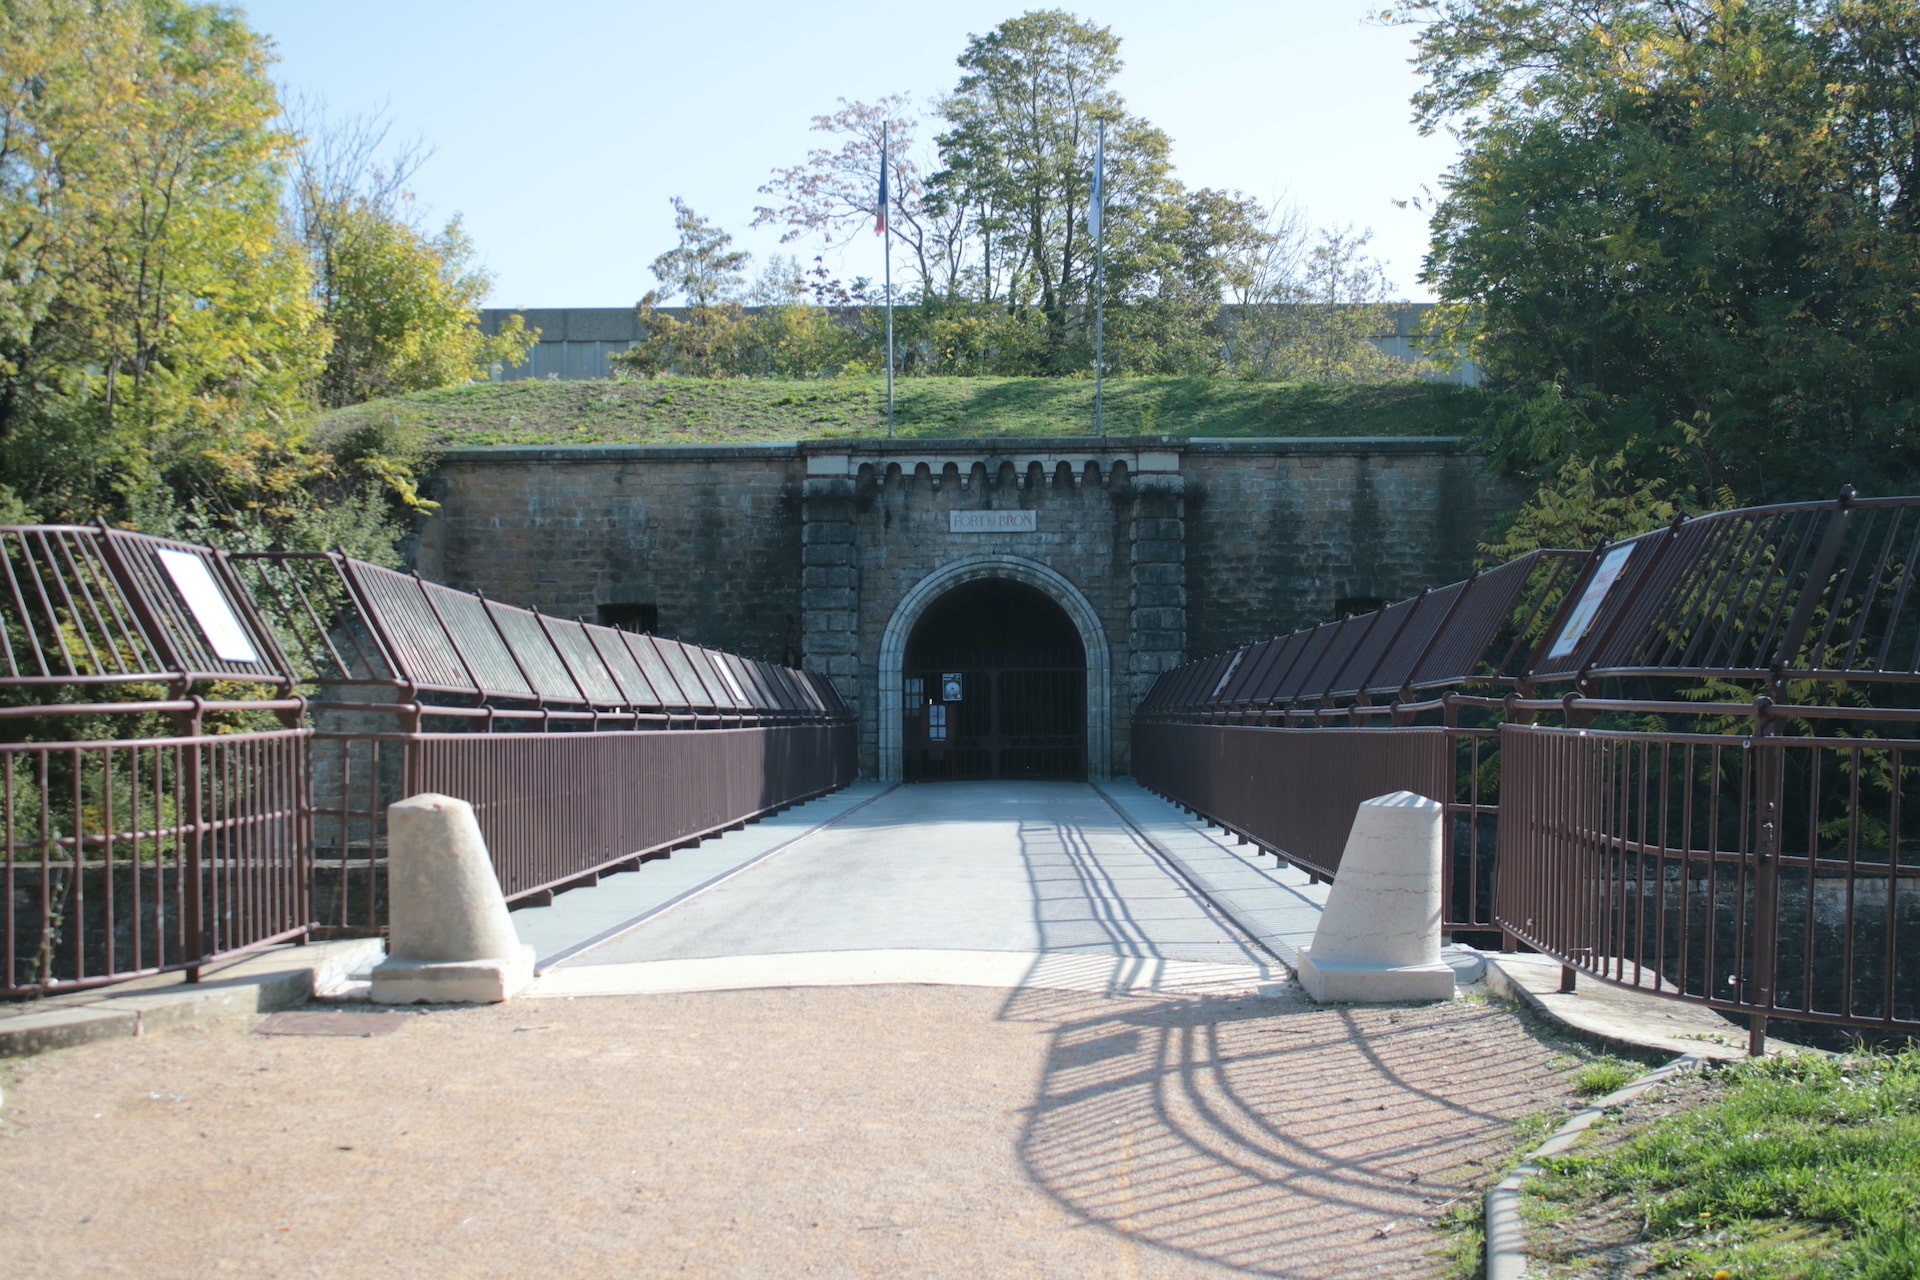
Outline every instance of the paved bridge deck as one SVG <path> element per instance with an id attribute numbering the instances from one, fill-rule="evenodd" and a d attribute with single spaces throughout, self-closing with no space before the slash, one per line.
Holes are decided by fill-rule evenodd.
<path id="1" fill-rule="evenodd" d="M 627 875 L 605 881 L 591 893 L 563 894 L 552 907 L 515 913 L 523 935 L 544 959 L 543 993 L 574 994 L 894 981 L 1149 990 L 1274 987 L 1288 977 L 1285 966 L 1198 890 L 1191 874 L 1149 834 L 1157 822 L 1233 861 L 1244 874 L 1305 882 L 1297 873 L 1264 868 L 1136 788 L 1039 782 L 950 784 L 887 788 L 870 784 Z M 1304 922 L 1318 905 L 1302 892 L 1297 902 Z M 1116 795 L 1147 815 L 1129 818 Z"/>

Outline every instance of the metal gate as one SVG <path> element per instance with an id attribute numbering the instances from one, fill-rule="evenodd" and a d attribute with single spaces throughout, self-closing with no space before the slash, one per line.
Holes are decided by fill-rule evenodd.
<path id="1" fill-rule="evenodd" d="M 909 781 L 988 779 L 1085 780 L 1086 776 L 1085 668 L 1065 666 L 1001 667 L 969 664 L 941 669 L 910 670 L 904 673 L 903 708 L 904 777 Z"/>

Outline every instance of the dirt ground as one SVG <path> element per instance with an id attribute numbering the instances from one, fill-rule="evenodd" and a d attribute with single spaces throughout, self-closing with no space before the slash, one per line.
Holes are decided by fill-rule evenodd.
<path id="1" fill-rule="evenodd" d="M 949 1277 L 1421 1276 L 1437 1269 L 1431 1223 L 1509 1143 L 1509 1121 L 1572 1101 L 1552 1056 L 1499 1007 L 1474 1002 L 1406 1009 L 1319 1008 L 1287 1000 L 1147 999 L 938 987 L 855 987 L 521 1002 L 496 1007 L 350 1014 L 400 1029 L 371 1038 L 260 1034 L 259 1021 L 96 1044 L 0 1065 L 0 1276 Z"/>

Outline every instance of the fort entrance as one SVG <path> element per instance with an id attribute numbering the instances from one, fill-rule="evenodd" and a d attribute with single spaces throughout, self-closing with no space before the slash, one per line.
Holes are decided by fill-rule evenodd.
<path id="1" fill-rule="evenodd" d="M 1138 436 L 1118 438 L 823 440 L 789 444 L 474 448 L 443 453 L 430 489 L 441 510 L 423 529 L 415 566 L 426 578 L 535 606 L 550 617 L 584 617 L 799 668 L 830 679 L 858 720 L 858 769 L 866 777 L 1106 778 L 1131 770 L 1131 712 L 1161 673 L 1187 661 L 1336 617 L 1356 599 L 1396 599 L 1466 574 L 1477 534 L 1522 495 L 1483 474 L 1480 461 L 1457 442 L 1425 440 L 1191 440 Z M 959 700 L 939 700 L 944 675 L 960 674 Z"/>
<path id="2" fill-rule="evenodd" d="M 958 585 L 929 606 L 908 638 L 903 668 L 902 730 L 904 778 L 909 781 L 988 779 L 1082 780 L 1086 778 L 1086 650 L 1067 613 L 1035 587 L 1007 579 L 989 578 Z"/>

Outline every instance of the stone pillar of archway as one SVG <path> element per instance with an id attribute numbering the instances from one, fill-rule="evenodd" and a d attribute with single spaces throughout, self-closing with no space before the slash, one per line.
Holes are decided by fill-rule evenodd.
<path id="1" fill-rule="evenodd" d="M 986 579 L 1014 581 L 1036 588 L 1062 608 L 1080 636 L 1086 655 L 1087 766 L 1089 778 L 1100 779 L 1110 776 L 1112 722 L 1110 656 L 1105 633 L 1094 607 L 1071 581 L 1042 563 L 1014 555 L 986 554 L 946 564 L 919 581 L 905 594 L 888 621 L 881 638 L 878 665 L 878 775 L 882 780 L 899 781 L 903 773 L 903 666 L 908 639 L 928 607 L 948 591 L 965 583 Z"/>

